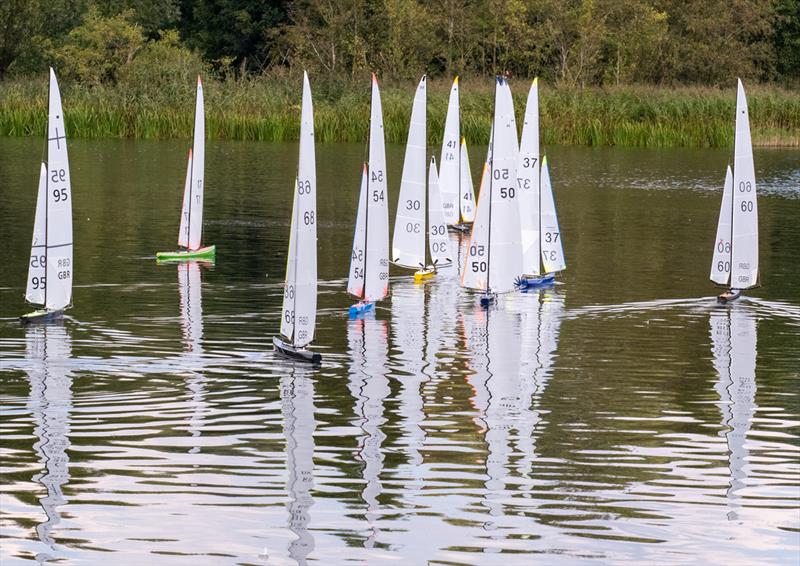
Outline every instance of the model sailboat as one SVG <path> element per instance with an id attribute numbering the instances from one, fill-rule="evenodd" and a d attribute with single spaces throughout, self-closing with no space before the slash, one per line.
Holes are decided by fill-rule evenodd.
<path id="1" fill-rule="evenodd" d="M 71 306 L 73 273 L 72 202 L 70 175 L 63 113 L 60 93 L 55 74 L 51 67 L 49 88 L 47 144 L 47 160 L 41 164 L 33 235 L 25 297 L 27 302 L 44 307 L 20 317 L 23 323 L 46 321 L 61 316 L 64 310 Z"/>
<path id="2" fill-rule="evenodd" d="M 213 260 L 215 256 L 215 246 L 202 246 L 205 144 L 205 126 L 203 88 L 201 80 L 198 75 L 196 91 L 196 102 L 193 139 L 193 145 L 189 152 L 178 238 L 178 245 L 180 250 L 172 252 L 158 252 L 156 256 L 158 261 L 176 261 L 192 259 L 200 259 Z"/>
<path id="3" fill-rule="evenodd" d="M 388 294 L 389 276 L 389 260 L 388 207 L 385 148 L 381 102 L 377 79 L 373 73 L 372 78 L 372 94 L 368 156 L 368 162 L 364 164 L 353 244 L 347 291 L 361 300 L 349 308 L 349 316 L 356 316 L 372 309 L 375 301 L 383 299 Z"/>
<path id="4" fill-rule="evenodd" d="M 540 163 L 538 93 L 538 79 L 534 79 L 530 89 L 527 102 L 517 167 L 517 178 L 520 195 L 520 219 L 522 248 L 523 274 L 517 279 L 517 285 L 523 288 L 552 284 L 556 273 L 566 268 L 561 237 L 546 157 Z"/>
<path id="5" fill-rule="evenodd" d="M 491 145 L 491 157 L 488 170 L 488 182 L 481 190 L 465 263 L 462 272 L 462 286 L 482 292 L 481 303 L 486 306 L 493 301 L 496 295 L 514 290 L 515 282 L 521 271 L 520 229 L 518 208 L 519 204 L 516 174 L 518 151 L 513 103 L 508 81 L 499 75 L 496 81 L 495 104 Z"/>
<path id="6" fill-rule="evenodd" d="M 313 109 L 309 80 L 304 72 L 298 172 L 295 182 L 293 208 L 281 322 L 281 337 L 273 337 L 273 344 L 276 351 L 288 356 L 313 363 L 321 362 L 321 354 L 308 351 L 307 346 L 313 341 L 315 328 L 317 293 L 317 281 L 316 184 Z"/>
<path id="7" fill-rule="evenodd" d="M 747 103 L 742 82 L 738 79 L 736 110 L 733 171 L 728 166 L 719 217 L 710 277 L 713 282 L 729 289 L 717 297 L 719 302 L 728 302 L 739 298 L 741 291 L 759 286 L 758 220 L 756 186 Z"/>
<path id="8" fill-rule="evenodd" d="M 434 275 L 437 267 L 452 263 L 447 252 L 447 232 L 442 213 L 441 198 L 438 191 L 438 177 L 435 162 L 432 158 L 428 182 L 429 198 L 426 199 L 425 167 L 426 137 L 425 113 L 426 95 L 426 80 L 424 76 L 419 84 L 413 105 L 399 198 L 392 244 L 392 261 L 399 266 L 417 270 L 414 275 L 415 280 L 420 281 Z M 431 264 L 426 264 L 426 231 L 430 244 Z M 426 200 L 428 215 L 428 230 L 426 230 Z"/>
<path id="9" fill-rule="evenodd" d="M 470 223 L 474 222 L 475 206 L 474 192 L 470 174 L 466 144 L 460 134 L 459 78 L 455 77 L 450 94 L 445 124 L 440 163 L 440 187 L 444 219 L 448 226 L 460 231 L 468 231 Z"/>

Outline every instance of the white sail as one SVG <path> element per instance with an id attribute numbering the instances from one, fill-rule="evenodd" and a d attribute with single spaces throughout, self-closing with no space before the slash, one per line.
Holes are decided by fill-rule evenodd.
<path id="1" fill-rule="evenodd" d="M 539 178 L 540 162 L 538 91 L 538 79 L 534 79 L 530 88 L 527 100 L 517 165 L 517 184 L 519 192 L 522 257 L 522 264 L 524 273 L 530 275 L 540 275 L 540 182 Z"/>
<path id="2" fill-rule="evenodd" d="M 297 247 L 298 239 L 297 229 L 299 205 L 298 204 L 298 182 L 296 178 L 294 186 L 292 213 L 284 286 L 284 293 L 282 306 L 281 325 L 280 331 L 282 336 L 289 341 L 293 343 L 294 337 L 296 314 L 295 308 L 296 298 L 297 261 L 298 257 Z"/>
<path id="3" fill-rule="evenodd" d="M 185 180 L 178 239 L 178 245 L 185 248 L 189 248 L 189 233 L 190 217 L 191 195 L 191 187 L 192 183 L 191 179 L 192 171 L 192 150 L 190 147 L 187 162 L 187 168 Z"/>
<path id="4" fill-rule="evenodd" d="M 46 239 L 47 250 L 46 265 L 45 308 L 52 310 L 59 310 L 71 305 L 73 272 L 72 205 L 71 185 L 63 114 L 60 94 L 55 74 L 51 67 L 50 74 L 48 133 L 47 178 Z"/>
<path id="5" fill-rule="evenodd" d="M 731 234 L 733 180 L 731 168 L 727 167 L 724 187 L 718 222 L 710 275 L 712 281 L 720 285 L 728 285 L 730 278 L 731 254 Z"/>
<path id="6" fill-rule="evenodd" d="M 366 226 L 368 174 L 367 165 L 363 165 L 362 176 L 357 211 L 357 215 L 352 248 L 350 269 L 349 274 L 347 291 L 351 294 L 359 298 L 363 298 L 364 294 L 365 268 L 366 238 Z"/>
<path id="7" fill-rule="evenodd" d="M 372 98 L 370 126 L 368 174 L 368 190 L 366 226 L 366 270 L 364 299 L 371 302 L 384 298 L 388 294 L 389 272 L 389 237 L 388 200 L 385 147 L 381 100 L 377 80 L 373 74 L 372 81 Z"/>
<path id="8" fill-rule="evenodd" d="M 294 329 L 293 342 L 296 347 L 302 347 L 313 341 L 315 328 L 317 297 L 317 218 L 316 195 L 316 175 L 313 112 L 310 84 L 306 73 L 304 73 L 298 170 L 298 178 L 296 188 L 296 196 L 297 213 L 294 219 L 296 223 L 296 267 L 294 283 Z"/>
<path id="9" fill-rule="evenodd" d="M 503 77 L 498 77 L 496 83 L 496 100 L 495 104 L 493 154 L 490 166 L 490 216 L 488 288 L 490 292 L 501 293 L 512 291 L 515 287 L 515 281 L 521 274 L 521 248 L 520 244 L 519 203 L 516 176 L 517 157 L 519 152 L 512 96 L 507 80 Z"/>
<path id="10" fill-rule="evenodd" d="M 47 167 L 43 162 L 40 168 L 40 176 L 38 185 L 37 200 L 28 274 L 25 297 L 28 302 L 39 305 L 44 304 L 45 291 L 46 261 L 47 254 L 46 245 Z"/>
<path id="11" fill-rule="evenodd" d="M 560 231 L 546 156 L 542 161 L 540 182 L 541 199 L 541 231 L 540 236 L 543 268 L 546 273 L 557 272 L 566 269 L 566 264 L 563 249 L 562 236 Z"/>
<path id="12" fill-rule="evenodd" d="M 413 104 L 396 216 L 392 244 L 392 260 L 399 265 L 411 268 L 419 268 L 425 264 L 425 201 L 426 125 L 426 78 L 424 75 L 418 85 Z"/>
<path id="13" fill-rule="evenodd" d="M 430 255 L 434 266 L 445 266 L 453 263 L 453 254 L 451 254 L 447 229 L 442 210 L 438 173 L 435 158 L 431 157 L 428 175 L 429 198 L 428 215 L 428 238 Z"/>
<path id="14" fill-rule="evenodd" d="M 202 83 L 198 76 L 197 85 L 196 104 L 194 126 L 193 148 L 191 164 L 191 196 L 189 208 L 189 250 L 195 250 L 201 248 L 203 213 L 204 178 L 205 132 L 204 101 Z"/>
<path id="15" fill-rule="evenodd" d="M 755 175 L 747 103 L 743 86 L 739 79 L 737 90 L 736 121 L 734 152 L 733 183 L 732 255 L 730 284 L 732 288 L 745 289 L 758 285 L 758 218 Z"/>
<path id="16" fill-rule="evenodd" d="M 489 223 L 490 165 L 492 158 L 492 146 L 494 139 L 494 123 L 492 123 L 486 159 L 483 168 L 474 218 L 470 237 L 462 268 L 462 286 L 477 290 L 487 291 L 488 259 Z"/>
<path id="17" fill-rule="evenodd" d="M 444 217 L 448 225 L 454 225 L 459 221 L 460 165 L 459 149 L 460 133 L 459 86 L 459 78 L 455 77 L 450 94 L 444 132 L 440 163 L 441 169 L 439 178 Z"/>
<path id="18" fill-rule="evenodd" d="M 460 152 L 460 214 L 462 223 L 473 223 L 475 215 L 475 198 L 473 182 L 472 178 L 466 141 L 462 136 Z"/>
<path id="19" fill-rule="evenodd" d="M 471 289 L 486 291 L 488 270 L 489 250 L 490 184 L 488 180 L 482 184 L 479 192 L 475 219 L 472 228 L 462 273 L 461 285 Z M 484 169 L 488 178 L 489 165 L 486 164 Z"/>

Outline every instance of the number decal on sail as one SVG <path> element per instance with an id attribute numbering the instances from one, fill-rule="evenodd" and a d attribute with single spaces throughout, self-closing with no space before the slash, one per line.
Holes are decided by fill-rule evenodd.
<path id="1" fill-rule="evenodd" d="M 57 189 L 53 190 L 53 195 L 56 203 L 68 200 L 68 196 L 66 188 L 61 189 Z"/>
<path id="2" fill-rule="evenodd" d="M 754 208 L 753 202 L 751 201 L 746 200 L 742 201 L 740 206 L 742 212 L 752 212 Z"/>
<path id="3" fill-rule="evenodd" d="M 545 242 L 550 243 L 554 243 L 558 241 L 559 233 L 557 232 L 546 232 L 545 235 Z"/>
<path id="4" fill-rule="evenodd" d="M 512 187 L 500 187 L 499 191 L 501 198 L 507 199 L 514 199 L 515 195 L 515 189 Z"/>
<path id="5" fill-rule="evenodd" d="M 372 172 L 371 176 L 371 180 L 374 182 L 382 182 L 384 178 L 384 175 L 382 170 L 377 170 Z"/>
<path id="6" fill-rule="evenodd" d="M 66 172 L 63 168 L 61 169 L 55 169 L 51 171 L 51 175 L 50 179 L 52 183 L 61 182 L 66 182 Z"/>
<path id="7" fill-rule="evenodd" d="M 419 200 L 413 199 L 415 200 L 407 200 L 406 203 L 406 210 L 412 210 L 416 211 L 420 210 L 421 206 L 421 202 Z"/>
<path id="8" fill-rule="evenodd" d="M 315 222 L 315 215 L 314 211 L 306 211 L 303 216 L 303 220 L 305 225 L 313 225 Z"/>
<path id="9" fill-rule="evenodd" d="M 298 180 L 298 194 L 300 195 L 311 194 L 311 185 L 310 181 L 306 180 Z"/>
<path id="10" fill-rule="evenodd" d="M 377 202 L 376 203 L 380 201 L 385 200 L 384 191 L 380 190 L 380 191 L 375 190 L 372 194 L 372 198 L 373 202 Z"/>

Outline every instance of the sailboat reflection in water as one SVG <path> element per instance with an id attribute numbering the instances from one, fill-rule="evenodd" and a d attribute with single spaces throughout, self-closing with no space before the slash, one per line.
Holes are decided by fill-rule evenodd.
<path id="1" fill-rule="evenodd" d="M 58 508 L 67 504 L 62 488 L 69 480 L 69 459 L 67 453 L 69 447 L 70 413 L 72 406 L 72 380 L 69 362 L 71 355 L 71 340 L 64 326 L 31 326 L 26 329 L 27 358 L 31 363 L 31 368 L 27 370 L 30 383 L 30 396 L 29 407 L 35 422 L 34 434 L 38 440 L 34 446 L 44 470 L 32 478 L 46 488 L 46 493 L 39 501 L 47 519 L 36 526 L 38 539 L 50 550 L 37 553 L 36 560 L 41 563 L 57 559 L 57 545 L 52 533 L 61 520 Z"/>
<path id="2" fill-rule="evenodd" d="M 727 445 L 730 480 L 729 487 L 726 492 L 730 509 L 727 517 L 731 520 L 738 520 L 739 492 L 746 486 L 748 451 L 746 447 L 746 438 L 750 428 L 755 409 L 756 379 L 755 381 L 757 335 L 755 318 L 751 312 L 738 308 L 727 310 L 715 310 L 711 312 L 709 321 L 714 363 L 719 379 L 715 387 L 720 397 L 720 406 L 722 417 L 723 432 Z"/>
<path id="3" fill-rule="evenodd" d="M 465 340 L 470 352 L 470 367 L 473 373 L 466 378 L 473 389 L 472 403 L 479 412 L 478 422 L 484 432 L 488 452 L 486 460 L 487 492 L 485 504 L 492 516 L 504 516 L 501 500 L 509 501 L 505 494 L 512 468 L 517 470 L 522 477 L 530 477 L 535 459 L 535 439 L 536 429 L 541 420 L 540 402 L 552 371 L 563 307 L 563 295 L 546 292 L 516 296 L 501 308 L 491 310 L 475 309 L 462 317 Z"/>
<path id="4" fill-rule="evenodd" d="M 283 420 L 283 429 L 286 440 L 286 462 L 288 473 L 287 490 L 290 499 L 287 505 L 289 520 L 289 528 L 296 538 L 289 543 L 288 551 L 291 558 L 301 565 L 305 565 L 309 554 L 314 550 L 314 537 L 308 529 L 310 518 L 309 510 L 314 503 L 311 493 L 314 487 L 314 456 L 315 444 L 313 436 L 316 428 L 314 398 L 314 386 L 310 368 L 299 366 L 292 368 L 291 373 L 281 378 L 280 386 Z"/>
<path id="5" fill-rule="evenodd" d="M 198 440 L 201 434 L 203 416 L 206 411 L 205 392 L 205 383 L 206 379 L 202 372 L 204 351 L 203 350 L 202 290 L 201 267 L 206 262 L 189 261 L 178 264 L 177 268 L 180 305 L 181 326 L 184 346 L 184 353 L 181 359 L 182 366 L 188 374 L 187 386 L 191 393 L 192 414 L 189 424 L 189 431 L 192 437 Z M 199 452 L 200 446 L 196 445 L 189 449 L 191 453 Z"/>
<path id="6" fill-rule="evenodd" d="M 378 523 L 380 515 L 378 497 L 382 491 L 380 476 L 383 470 L 384 457 L 382 444 L 386 437 L 381 428 L 386 421 L 384 414 L 384 401 L 390 392 L 386 369 L 388 357 L 386 321 L 374 319 L 374 313 L 367 313 L 366 317 L 348 321 L 347 334 L 350 355 L 353 361 L 350 367 L 349 388 L 356 401 L 354 410 L 357 420 L 356 424 L 363 432 L 363 436 L 359 439 L 356 458 L 364 463 L 362 471 L 364 482 L 362 497 L 366 505 L 365 518 L 368 522 L 370 534 L 364 544 L 365 548 L 373 548 L 380 534 Z"/>

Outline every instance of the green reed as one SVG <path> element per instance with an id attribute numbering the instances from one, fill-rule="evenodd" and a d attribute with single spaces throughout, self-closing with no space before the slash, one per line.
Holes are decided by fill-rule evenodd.
<path id="1" fill-rule="evenodd" d="M 631 147 L 728 147 L 732 146 L 735 90 L 691 87 L 667 88 L 636 86 L 608 88 L 567 89 L 540 83 L 541 136 L 543 144 L 612 145 Z M 189 138 L 192 130 L 194 94 L 193 83 L 159 91 L 148 90 L 147 85 L 120 85 L 114 86 L 63 85 L 62 92 L 68 133 L 75 138 Z M 300 78 L 283 75 L 237 80 L 205 80 L 208 138 L 290 142 L 299 136 L 300 98 Z M 321 142 L 365 142 L 369 129 L 370 81 L 313 80 L 316 139 Z M 755 85 L 747 89 L 754 145 L 771 146 L 800 146 L 800 94 L 776 87 Z M 17 79 L 0 82 L 0 136 L 42 136 L 46 125 L 46 80 Z M 462 133 L 470 144 L 484 144 L 488 141 L 493 107 L 493 80 L 469 78 L 461 80 L 461 107 Z M 405 142 L 415 84 L 390 83 L 382 85 L 384 128 L 388 143 Z M 433 145 L 441 141 L 449 92 L 449 81 L 435 80 L 430 81 L 428 100 L 428 140 Z M 530 82 L 512 79 L 519 128 Z"/>

